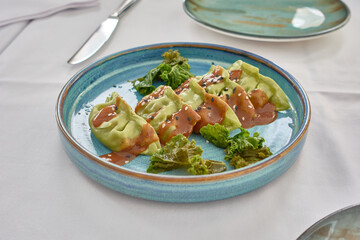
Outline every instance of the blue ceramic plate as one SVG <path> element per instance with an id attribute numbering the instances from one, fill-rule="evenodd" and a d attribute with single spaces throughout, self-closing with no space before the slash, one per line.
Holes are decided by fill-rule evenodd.
<path id="1" fill-rule="evenodd" d="M 255 0 L 185 0 L 183 5 L 186 13 L 197 22 L 206 27 L 219 32 L 237 37 L 266 41 L 293 41 L 314 38 L 338 29 L 345 25 L 348 21 L 350 17 L 350 12 L 347 6 L 341 0 L 303 0 L 299 1 L 291 0 L 275 0 L 271 1 Z"/>
<path id="2" fill-rule="evenodd" d="M 168 43 L 140 47 L 120 52 L 109 56 L 89 66 L 78 73 L 65 85 L 59 96 L 57 107 L 57 120 L 60 131 L 60 135 L 66 151 L 70 158 L 79 168 L 83 172 L 91 178 L 110 188 L 130 195 L 153 200 L 175 202 L 195 202 L 222 199 L 238 195 L 255 189 L 275 179 L 290 167 L 297 157 L 303 145 L 310 118 L 310 108 L 308 99 L 302 87 L 292 76 L 271 62 L 259 56 L 242 50 L 216 45 L 188 43 Z M 116 90 L 133 108 L 142 97 L 127 80 L 133 80 L 143 76 L 162 61 L 161 54 L 170 49 L 178 49 L 182 56 L 188 58 L 192 74 L 201 75 L 207 72 L 212 64 L 220 65 L 226 68 L 239 59 L 259 67 L 261 73 L 271 77 L 277 82 L 287 95 L 291 104 L 291 109 L 279 112 L 277 120 L 268 125 L 253 127 L 250 132 L 258 131 L 265 139 L 274 155 L 253 165 L 237 170 L 229 167 L 227 171 L 222 173 L 203 176 L 192 176 L 183 171 L 172 171 L 161 174 L 152 174 L 146 173 L 149 163 L 149 156 L 140 156 L 123 166 L 119 166 L 105 161 L 97 156 L 111 152 L 105 147 L 92 135 L 88 123 L 88 116 L 93 106 L 104 101 L 109 94 Z M 224 161 L 224 151 L 207 142 L 199 135 L 190 136 L 204 149 L 203 158 Z"/>
<path id="3" fill-rule="evenodd" d="M 349 240 L 360 240 L 360 205 L 354 205 L 339 210 L 325 217 L 317 222 L 304 232 L 297 240 L 334 240 L 338 239 Z"/>

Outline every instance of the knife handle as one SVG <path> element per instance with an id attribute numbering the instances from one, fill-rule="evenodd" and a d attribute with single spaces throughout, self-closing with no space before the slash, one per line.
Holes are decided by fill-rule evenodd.
<path id="1" fill-rule="evenodd" d="M 115 12 L 110 15 L 110 17 L 119 18 L 120 15 L 125 11 L 138 0 L 125 0 Z"/>

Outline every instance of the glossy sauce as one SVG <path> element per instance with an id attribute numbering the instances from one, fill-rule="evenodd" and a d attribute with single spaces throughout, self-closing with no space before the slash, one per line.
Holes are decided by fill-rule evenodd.
<path id="1" fill-rule="evenodd" d="M 248 96 L 246 92 L 241 86 L 237 86 L 237 87 L 233 89 L 232 94 L 227 94 L 221 97 L 226 101 L 226 102 L 233 110 L 237 116 L 242 125 L 243 128 L 250 128 L 254 126 L 254 120 L 256 117 L 256 111 Z"/>
<path id="2" fill-rule="evenodd" d="M 216 66 L 213 71 L 209 74 L 204 76 L 198 83 L 201 87 L 205 88 L 210 85 L 216 84 L 224 81 L 223 76 L 222 78 L 222 73 L 223 69 L 219 66 Z"/>
<path id="3" fill-rule="evenodd" d="M 239 81 L 242 73 L 242 70 L 233 70 L 229 72 L 230 78 L 230 80 L 237 82 Z"/>
<path id="4" fill-rule="evenodd" d="M 147 149 L 150 144 L 157 141 L 158 137 L 155 132 L 151 125 L 147 123 L 143 125 L 142 130 L 140 134 L 137 138 L 133 139 L 128 139 L 128 141 L 124 141 L 124 144 L 130 145 L 129 146 L 118 152 L 114 152 L 107 154 L 101 155 L 100 157 L 107 161 L 108 161 L 121 166 L 124 165 L 129 162 L 133 159 L 138 155 Z"/>
<path id="5" fill-rule="evenodd" d="M 257 117 L 255 119 L 254 124 L 257 125 L 264 125 L 268 124 L 272 122 L 277 118 L 277 114 L 276 107 L 273 103 L 270 103 L 268 98 L 265 92 L 260 89 L 257 89 L 252 91 L 249 95 L 250 100 L 253 104 L 256 110 Z"/>
<path id="6" fill-rule="evenodd" d="M 194 126 L 200 119 L 201 118 L 189 105 L 183 104 L 182 108 L 177 112 L 173 114 L 172 115 L 169 119 L 160 124 L 160 125 L 157 131 L 159 135 L 160 141 L 163 145 L 167 142 L 173 137 L 179 134 L 183 134 L 185 137 L 189 137 L 193 130 Z M 175 126 L 176 127 L 172 132 L 168 133 L 168 131 L 167 131 L 171 126 Z"/>
<path id="7" fill-rule="evenodd" d="M 175 93 L 179 95 L 179 94 L 188 89 L 189 89 L 189 87 L 190 83 L 189 83 L 191 78 L 190 78 L 183 83 L 176 89 L 174 91 Z"/>
<path id="8" fill-rule="evenodd" d="M 194 130 L 195 133 L 199 133 L 200 129 L 208 124 L 215 125 L 213 124 L 217 123 L 221 124 L 223 121 L 225 117 L 226 112 L 229 107 L 226 103 L 217 96 L 211 94 L 205 93 L 205 100 L 203 104 L 199 106 L 196 110 L 197 113 L 201 116 L 201 120 L 195 125 Z"/>
<path id="9" fill-rule="evenodd" d="M 120 101 L 120 97 L 117 97 L 116 102 L 116 104 L 110 105 L 103 108 L 98 112 L 92 120 L 92 123 L 94 127 L 99 127 L 103 122 L 107 122 L 117 116 L 116 110 L 117 110 Z"/>
<path id="10" fill-rule="evenodd" d="M 146 104 L 151 101 L 155 99 L 157 99 L 164 94 L 164 91 L 170 86 L 163 86 L 156 91 L 157 92 L 152 92 L 152 93 L 142 98 L 138 103 L 135 108 L 135 112 L 138 113 L 139 110 Z"/>

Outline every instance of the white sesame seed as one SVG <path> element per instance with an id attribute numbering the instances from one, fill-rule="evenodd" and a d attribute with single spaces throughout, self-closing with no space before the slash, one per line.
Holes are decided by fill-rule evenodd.
<path id="1" fill-rule="evenodd" d="M 125 164 L 129 163 L 128 159 L 126 162 L 125 160 Z"/>
<path id="2" fill-rule="evenodd" d="M 248 101 L 249 97 L 248 96 L 245 97 Z"/>
<path id="3" fill-rule="evenodd" d="M 239 93 L 238 95 L 240 98 L 241 94 L 241 93 Z"/>
<path id="4" fill-rule="evenodd" d="M 236 109 L 236 105 L 235 106 L 234 104 L 233 109 Z"/>
<path id="5" fill-rule="evenodd" d="M 144 100 L 141 104 L 141 106 L 145 105 L 145 101 Z"/>
<path id="6" fill-rule="evenodd" d="M 245 117 L 242 117 L 243 122 L 245 119 Z"/>
<path id="7" fill-rule="evenodd" d="M 164 122 L 162 125 L 162 128 L 165 128 L 166 124 Z"/>
<path id="8" fill-rule="evenodd" d="M 253 108 L 253 106 L 249 105 L 248 106 L 249 108 Z"/>
<path id="9" fill-rule="evenodd" d="M 187 107 L 186 105 L 185 110 L 188 110 L 188 106 Z"/>

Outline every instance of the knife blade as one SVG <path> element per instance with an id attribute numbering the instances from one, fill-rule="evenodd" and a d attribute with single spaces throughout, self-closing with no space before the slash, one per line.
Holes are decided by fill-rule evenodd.
<path id="1" fill-rule="evenodd" d="M 68 61 L 69 64 L 77 64 L 86 60 L 96 53 L 109 39 L 116 28 L 118 24 L 120 16 L 124 12 L 138 0 L 125 0 L 115 12 L 110 15 L 107 19 L 103 21 L 100 25 L 90 36 L 80 48 Z"/>

